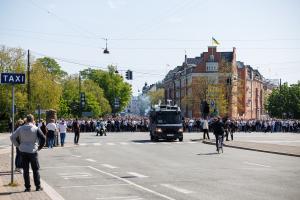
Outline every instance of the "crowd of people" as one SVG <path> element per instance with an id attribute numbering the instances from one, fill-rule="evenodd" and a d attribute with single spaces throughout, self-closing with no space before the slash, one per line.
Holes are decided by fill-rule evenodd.
<path id="1" fill-rule="evenodd" d="M 300 130 L 300 122 L 299 120 L 289 119 L 273 119 L 259 120 L 253 119 L 249 120 L 239 119 L 235 120 L 233 119 L 223 118 L 222 120 L 223 122 L 226 126 L 234 128 L 236 132 L 272 132 L 270 133 L 277 132 L 299 132 Z M 204 119 L 199 118 L 197 119 L 192 119 L 186 118 L 184 121 L 184 128 L 189 132 L 195 132 L 202 131 L 202 128 Z M 213 120 L 213 118 L 209 119 L 208 118 L 209 130 L 211 130 L 211 128 L 210 124 L 212 124 Z"/>

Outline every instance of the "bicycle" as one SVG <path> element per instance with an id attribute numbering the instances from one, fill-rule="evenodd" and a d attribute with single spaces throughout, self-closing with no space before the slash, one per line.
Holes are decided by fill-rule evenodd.
<path id="1" fill-rule="evenodd" d="M 218 135 L 217 139 L 218 137 L 218 140 L 216 141 L 218 144 L 218 149 L 217 150 L 220 155 L 220 149 L 223 154 L 223 136 L 222 135 Z"/>

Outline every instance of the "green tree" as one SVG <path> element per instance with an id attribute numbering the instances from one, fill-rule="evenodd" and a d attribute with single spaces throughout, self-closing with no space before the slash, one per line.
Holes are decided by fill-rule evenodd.
<path id="1" fill-rule="evenodd" d="M 289 86 L 287 83 L 284 84 L 279 88 L 274 89 L 268 98 L 266 103 L 266 107 L 270 116 L 272 117 L 283 118 L 281 117 L 295 118 L 299 119 L 300 117 L 300 82 L 297 83 Z"/>
<path id="2" fill-rule="evenodd" d="M 132 91 L 131 90 L 131 85 L 125 82 L 122 76 L 117 73 L 116 68 L 115 66 L 108 66 L 108 71 L 101 70 L 89 69 L 84 70 L 81 74 L 88 79 L 92 80 L 96 83 L 103 89 L 105 97 L 108 100 L 113 112 L 116 113 L 122 111 L 127 105 L 129 103 Z M 115 107 L 115 99 L 119 99 L 119 107 Z"/>
<path id="3" fill-rule="evenodd" d="M 67 74 L 68 73 L 62 70 L 61 71 L 61 66 L 55 61 L 57 60 L 47 57 L 42 57 L 44 58 L 39 58 L 35 61 L 38 63 L 42 63 L 40 64 L 50 73 L 55 77 L 60 79 L 61 78 L 65 77 Z"/>
<path id="4" fill-rule="evenodd" d="M 94 117 L 102 116 L 103 115 L 111 112 L 111 108 L 107 99 L 105 98 L 103 89 L 99 87 L 99 85 L 92 81 L 93 80 L 83 79 L 81 82 L 81 92 L 84 92 L 86 97 L 86 103 L 82 110 L 88 112 L 92 112 Z M 72 75 L 73 76 L 68 76 L 63 83 L 63 93 L 62 95 L 65 102 L 65 103 L 69 109 L 67 114 L 74 116 L 78 116 L 79 112 L 80 112 L 79 107 L 79 81 L 78 76 Z"/>
<path id="5" fill-rule="evenodd" d="M 60 106 L 59 106 L 62 93 L 62 88 L 61 84 L 56 81 L 55 80 L 55 74 L 50 73 L 42 64 L 41 62 L 37 61 L 32 65 L 31 76 L 31 103 L 30 101 L 31 106 L 30 106 L 33 110 L 37 109 L 37 104 L 38 106 L 39 104 L 42 109 L 53 109 L 58 110 Z"/>
<path id="6" fill-rule="evenodd" d="M 150 101 L 151 105 L 153 105 L 158 104 L 159 100 L 162 102 L 164 102 L 164 89 L 162 88 L 159 89 L 155 91 L 152 91 L 148 92 L 148 94 Z"/>
<path id="7" fill-rule="evenodd" d="M 15 72 L 24 73 L 25 71 L 25 51 L 19 48 L 10 48 L 3 45 L 1 46 L 0 47 L 0 72 Z M 12 86 L 4 84 L 0 84 L 0 119 L 8 119 L 11 114 L 12 100 L 11 90 Z M 15 100 L 17 111 L 17 116 L 15 117 L 24 117 L 19 114 L 19 111 L 23 111 L 28 109 L 26 108 L 27 102 L 27 100 L 26 85 L 16 85 L 15 88 Z"/>

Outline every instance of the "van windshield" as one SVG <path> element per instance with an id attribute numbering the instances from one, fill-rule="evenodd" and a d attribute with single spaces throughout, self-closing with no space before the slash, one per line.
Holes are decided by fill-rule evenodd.
<path id="1" fill-rule="evenodd" d="M 173 112 L 167 111 L 169 112 L 163 112 L 157 113 L 157 123 L 160 124 L 180 124 L 181 122 L 181 114 L 178 112 Z"/>

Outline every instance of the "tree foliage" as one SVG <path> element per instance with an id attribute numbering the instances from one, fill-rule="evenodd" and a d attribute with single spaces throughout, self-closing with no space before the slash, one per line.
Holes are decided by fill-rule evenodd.
<path id="1" fill-rule="evenodd" d="M 32 57 L 31 64 L 30 75 L 31 101 L 28 103 L 28 97 L 27 84 L 15 86 L 15 101 L 17 110 L 17 114 L 16 118 L 23 117 L 28 113 L 33 113 L 39 107 L 44 110 L 50 109 L 54 109 L 58 111 L 58 117 L 63 117 L 65 118 L 78 116 L 80 112 L 79 105 L 79 78 L 78 74 L 68 76 L 54 58 L 44 57 L 34 60 Z M 118 74 L 115 66 L 109 66 L 108 71 L 100 70 L 94 70 L 88 69 L 81 72 L 82 79 L 81 84 L 81 92 L 85 92 L 86 100 L 85 104 L 82 110 L 84 112 L 91 112 L 95 118 L 109 113 L 122 111 L 127 105 L 131 96 L 131 86 L 123 80 L 122 76 Z M 17 48 L 9 48 L 4 46 L 0 46 L 0 72 L 13 72 L 26 73 L 27 79 L 26 57 L 26 53 L 23 49 Z M 0 84 L 0 120 L 4 119 L 7 120 L 11 116 L 12 100 L 11 85 Z M 114 107 L 115 103 L 115 99 L 119 99 L 119 107 Z"/>
<path id="2" fill-rule="evenodd" d="M 55 74 L 50 73 L 47 69 L 43 67 L 42 63 L 38 61 L 39 62 L 35 62 L 32 66 L 31 75 L 31 103 L 30 101 L 31 106 L 30 106 L 33 110 L 37 109 L 37 104 L 38 106 L 39 104 L 42 109 L 53 109 L 58 110 L 59 108 L 60 98 L 62 94 L 62 88 L 60 84 L 61 83 L 56 82 L 57 75 Z"/>
<path id="3" fill-rule="evenodd" d="M 83 76 L 94 81 L 96 83 L 103 89 L 105 98 L 108 100 L 111 107 L 114 113 L 122 111 L 126 107 L 130 100 L 131 94 L 132 93 L 130 84 L 126 83 L 123 78 L 122 76 L 117 73 L 116 72 L 116 67 L 112 66 L 108 66 L 109 72 L 101 70 L 89 69 L 85 70 L 82 72 Z M 115 107 L 115 100 L 118 99 L 119 101 L 119 107 Z"/>
<path id="4" fill-rule="evenodd" d="M 0 72 L 15 72 L 24 73 L 25 71 L 25 51 L 19 48 L 11 48 L 3 46 L 0 46 Z M 11 113 L 12 103 L 12 95 L 11 90 L 12 92 L 12 85 L 0 84 L 0 118 L 7 118 L 9 117 Z M 17 111 L 21 110 L 25 110 L 27 105 L 26 85 L 16 85 L 15 88 L 15 99 Z"/>
<path id="5" fill-rule="evenodd" d="M 289 86 L 287 83 L 284 84 L 279 88 L 274 89 L 270 95 L 267 100 L 266 107 L 270 116 L 272 117 L 283 118 L 293 118 L 300 119 L 300 82 L 296 83 L 298 84 L 293 84 Z"/>
<path id="6" fill-rule="evenodd" d="M 164 89 L 162 88 L 159 89 L 155 91 L 152 91 L 148 92 L 148 94 L 150 101 L 151 105 L 154 105 L 159 103 L 159 101 L 164 102 Z"/>
<path id="7" fill-rule="evenodd" d="M 48 57 L 44 57 L 42 58 L 38 58 L 36 61 L 36 63 L 40 63 L 50 74 L 54 75 L 55 78 L 62 78 L 66 76 L 67 74 L 66 72 L 62 70 L 60 66 L 56 61 L 57 60 Z"/>

